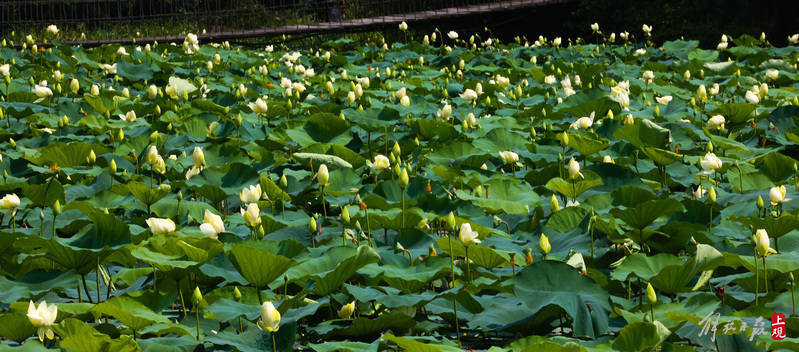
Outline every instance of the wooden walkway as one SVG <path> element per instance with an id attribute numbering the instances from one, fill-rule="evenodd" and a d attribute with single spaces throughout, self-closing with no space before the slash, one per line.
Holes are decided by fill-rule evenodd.
<path id="1" fill-rule="evenodd" d="M 312 34 L 322 33 L 360 31 L 380 28 L 395 27 L 405 20 L 411 27 L 416 23 L 421 23 L 429 21 L 501 12 L 573 2 L 574 0 L 509 0 L 501 2 L 475 5 L 463 7 L 455 7 L 424 11 L 334 22 L 324 22 L 306 25 L 292 25 L 279 27 L 234 31 L 215 32 L 198 35 L 200 42 L 215 42 L 248 38 L 268 37 L 280 35 Z M 135 44 L 133 39 L 113 39 L 111 40 L 94 40 L 61 42 L 67 45 L 79 45 L 87 47 L 108 44 L 119 44 L 126 45 Z M 136 38 L 135 43 L 151 43 L 155 41 L 164 43 L 173 42 L 182 42 L 186 36 L 163 36 L 159 37 L 152 37 Z"/>

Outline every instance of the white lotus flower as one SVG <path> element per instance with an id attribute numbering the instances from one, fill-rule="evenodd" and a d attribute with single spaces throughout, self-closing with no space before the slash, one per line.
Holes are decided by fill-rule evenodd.
<path id="1" fill-rule="evenodd" d="M 27 317 L 30 322 L 37 330 L 37 334 L 41 342 L 43 342 L 45 336 L 49 339 L 54 339 L 54 333 L 51 327 L 54 324 L 58 314 L 58 310 L 56 304 L 47 305 L 46 301 L 42 301 L 37 308 L 33 301 L 29 301 L 29 306 L 27 312 Z"/>
<path id="2" fill-rule="evenodd" d="M 789 198 L 785 198 L 786 192 L 786 186 L 782 185 L 778 187 L 771 187 L 769 194 L 770 201 L 772 206 L 776 206 L 787 201 L 792 200 Z"/>
<path id="3" fill-rule="evenodd" d="M 0 201 L 0 209 L 4 210 L 8 210 L 13 209 L 19 207 L 20 203 L 20 199 L 17 195 L 12 193 L 13 194 L 8 194 L 3 197 Z"/>
<path id="4" fill-rule="evenodd" d="M 201 166 L 205 165 L 205 161 L 203 149 L 198 146 L 196 146 L 193 150 L 192 156 L 194 164 L 194 166 Z"/>
<path id="5" fill-rule="evenodd" d="M 470 89 L 465 89 L 463 93 L 459 94 L 461 98 L 470 102 L 473 103 L 477 100 L 478 96 L 476 92 L 474 90 Z"/>
<path id="6" fill-rule="evenodd" d="M 257 323 L 259 329 L 267 331 L 271 333 L 278 331 L 281 316 L 279 312 L 270 301 L 262 303 L 261 312 L 261 316 Z"/>
<path id="7" fill-rule="evenodd" d="M 765 73 L 766 78 L 773 80 L 776 80 L 779 76 L 779 71 L 775 69 L 767 69 Z"/>
<path id="8" fill-rule="evenodd" d="M 402 31 L 406 31 L 408 28 L 408 26 L 406 22 L 404 21 L 399 24 L 399 29 Z"/>
<path id="9" fill-rule="evenodd" d="M 642 27 L 642 31 L 647 35 L 651 35 L 652 27 L 651 25 L 643 24 Z"/>
<path id="10" fill-rule="evenodd" d="M 647 70 L 643 72 L 642 77 L 646 84 L 651 84 L 654 79 L 655 78 L 654 73 L 652 70 Z"/>
<path id="11" fill-rule="evenodd" d="M 548 85 L 552 85 L 556 83 L 557 81 L 557 80 L 554 75 L 549 75 L 544 77 L 544 83 Z"/>
<path id="12" fill-rule="evenodd" d="M 720 115 L 713 115 L 708 121 L 708 129 L 723 129 L 725 126 L 726 120 L 724 116 Z"/>
<path id="13" fill-rule="evenodd" d="M 221 216 L 215 214 L 206 209 L 204 213 L 204 217 L 203 224 L 200 225 L 200 229 L 204 235 L 209 237 L 216 238 L 218 234 L 225 231 L 224 223 Z"/>
<path id="14" fill-rule="evenodd" d="M 799 34 L 794 34 L 788 37 L 788 42 L 791 44 L 798 44 L 799 42 Z"/>
<path id="15" fill-rule="evenodd" d="M 405 96 L 402 96 L 400 100 L 400 104 L 406 107 L 409 107 L 411 103 L 409 98 L 406 94 Z"/>
<path id="16" fill-rule="evenodd" d="M 757 253 L 762 257 L 770 256 L 771 254 L 775 254 L 778 252 L 770 247 L 770 241 L 767 233 L 765 229 L 758 229 L 755 234 L 756 246 Z"/>
<path id="17" fill-rule="evenodd" d="M 251 185 L 247 187 L 243 188 L 240 194 L 240 198 L 241 202 L 246 204 L 257 203 L 262 196 L 262 192 L 260 184 L 254 185 L 256 186 Z"/>
<path id="18" fill-rule="evenodd" d="M 175 231 L 176 227 L 175 223 L 171 219 L 165 218 L 156 218 L 152 217 L 145 220 L 146 223 L 149 227 L 153 234 L 167 234 Z"/>
<path id="19" fill-rule="evenodd" d="M 380 171 L 390 168 L 390 162 L 388 158 L 386 156 L 382 155 L 377 155 L 374 157 L 374 161 L 373 163 L 367 160 L 367 162 L 366 162 L 369 167 L 374 169 Z"/>
<path id="20" fill-rule="evenodd" d="M 56 35 L 59 33 L 59 30 L 56 25 L 50 24 L 52 25 L 47 26 L 46 30 L 49 34 Z"/>
<path id="21" fill-rule="evenodd" d="M 186 177 L 186 180 L 188 180 L 197 175 L 201 172 L 201 169 L 200 168 L 195 166 L 187 170 L 185 177 Z"/>
<path id="22" fill-rule="evenodd" d="M 482 242 L 478 239 L 479 234 L 475 231 L 472 231 L 471 227 L 469 223 L 463 223 L 460 228 L 459 234 L 459 238 L 461 242 L 464 246 L 468 246 L 473 243 L 478 243 Z"/>
<path id="23" fill-rule="evenodd" d="M 103 70 L 105 74 L 116 74 L 117 72 L 117 65 L 115 62 L 113 65 L 103 64 L 99 64 L 100 69 L 102 69 Z"/>
<path id="24" fill-rule="evenodd" d="M 656 99 L 658 103 L 663 105 L 667 105 L 672 101 L 673 97 L 669 95 L 665 95 L 667 96 L 660 97 L 656 97 Z"/>
<path id="25" fill-rule="evenodd" d="M 449 38 L 453 40 L 458 38 L 458 33 L 454 31 L 449 31 L 447 34 Z"/>
<path id="26" fill-rule="evenodd" d="M 634 56 L 642 56 L 646 54 L 647 52 L 648 51 L 644 48 L 639 48 L 634 51 Z"/>
<path id="27" fill-rule="evenodd" d="M 258 207 L 257 203 L 251 203 L 247 205 L 246 210 L 242 208 L 241 213 L 246 223 L 249 227 L 253 228 L 261 224 L 260 211 L 259 207 Z"/>
<path id="28" fill-rule="evenodd" d="M 579 176 L 580 178 L 584 178 L 583 174 L 580 171 L 580 166 L 578 162 L 573 158 L 571 158 L 568 165 L 569 178 L 571 179 L 575 179 Z"/>
<path id="29" fill-rule="evenodd" d="M 720 170 L 723 164 L 722 162 L 714 153 L 708 152 L 700 162 L 700 164 L 703 170 L 702 174 L 708 175 Z"/>
<path id="30" fill-rule="evenodd" d="M 40 98 L 47 98 L 53 96 L 53 93 L 51 89 L 46 86 L 42 85 L 35 85 L 33 89 L 33 92 Z"/>
<path id="31" fill-rule="evenodd" d="M 257 98 L 255 102 L 256 103 L 249 103 L 248 105 L 252 111 L 262 115 L 267 113 L 268 107 L 265 101 L 260 98 Z"/>
<path id="32" fill-rule="evenodd" d="M 745 99 L 751 104 L 755 104 L 756 105 L 759 103 L 760 99 L 757 94 L 750 90 L 751 91 L 747 91 L 745 95 Z"/>
<path id="33" fill-rule="evenodd" d="M 698 185 L 696 191 L 695 189 L 692 195 L 692 197 L 695 199 L 699 199 L 703 197 L 705 193 L 705 190 L 700 186 L 702 185 Z"/>
<path id="34" fill-rule="evenodd" d="M 134 110 L 131 110 L 124 114 L 120 114 L 119 117 L 122 120 L 128 122 L 134 122 L 137 118 L 136 114 Z"/>
<path id="35" fill-rule="evenodd" d="M 126 50 L 124 46 L 120 46 L 116 53 L 116 54 L 121 56 L 125 56 L 129 55 Z"/>
<path id="36" fill-rule="evenodd" d="M 4 76 L 9 76 L 10 74 L 10 64 L 3 64 L 5 65 L 0 65 L 0 75 Z"/>
<path id="37" fill-rule="evenodd" d="M 592 127 L 594 120 L 595 116 L 595 112 L 593 112 L 587 117 L 581 117 L 571 124 L 570 128 L 575 129 L 587 129 Z"/>
<path id="38" fill-rule="evenodd" d="M 505 164 L 510 164 L 518 162 L 519 158 L 518 154 L 514 152 L 510 151 L 503 151 L 499 152 L 499 154 L 500 159 L 502 159 Z"/>
<path id="39" fill-rule="evenodd" d="M 437 112 L 437 116 L 445 120 L 449 120 L 452 116 L 452 108 L 450 104 L 445 104 L 443 108 L 438 110 Z"/>

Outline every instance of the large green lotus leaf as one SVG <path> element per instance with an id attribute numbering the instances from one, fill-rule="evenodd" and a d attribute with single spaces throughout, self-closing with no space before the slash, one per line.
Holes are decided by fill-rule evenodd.
<path id="1" fill-rule="evenodd" d="M 453 160 L 465 159 L 470 156 L 482 153 L 482 152 L 470 143 L 462 142 L 455 142 L 451 143 L 448 143 L 440 148 L 437 148 L 429 153 L 426 157 L 437 164 L 442 165 L 448 165 Z"/>
<path id="2" fill-rule="evenodd" d="M 343 120 L 340 116 L 329 113 L 321 112 L 323 113 L 315 113 L 310 116 L 304 127 L 305 131 L 316 141 L 324 143 L 328 143 L 332 142 L 334 138 L 349 130 L 349 125 L 344 118 Z"/>
<path id="3" fill-rule="evenodd" d="M 176 95 L 179 97 L 183 97 L 184 93 L 190 94 L 197 90 L 197 87 L 189 81 L 178 77 L 173 77 L 168 78 L 169 85 L 172 86 L 176 89 Z"/>
<path id="4" fill-rule="evenodd" d="M 260 315 L 260 306 L 247 304 L 234 301 L 223 297 L 204 309 L 205 313 L 213 313 L 214 318 L 223 322 L 231 321 L 236 318 L 242 316 L 246 317 L 246 319 L 251 320 L 258 318 Z"/>
<path id="5" fill-rule="evenodd" d="M 309 161 L 313 161 L 314 167 L 316 170 L 320 164 L 324 164 L 329 167 L 333 166 L 345 168 L 352 168 L 352 165 L 339 157 L 334 155 L 321 154 L 313 153 L 295 153 L 291 156 L 305 165 Z"/>
<path id="6" fill-rule="evenodd" d="M 239 333 L 234 329 L 227 329 L 216 334 L 211 333 L 203 340 L 215 345 L 224 346 L 228 346 L 238 351 L 245 352 L 273 351 L 272 339 L 269 333 L 256 328 L 245 329 L 244 333 Z M 297 331 L 297 323 L 287 323 L 281 324 L 279 329 L 275 334 L 275 340 L 278 351 L 285 351 L 293 349 Z"/>
<path id="7" fill-rule="evenodd" d="M 657 196 L 651 191 L 645 188 L 634 186 L 621 186 L 612 191 L 611 195 L 613 199 L 613 205 L 618 206 L 633 207 L 644 202 L 657 199 Z"/>
<path id="8" fill-rule="evenodd" d="M 663 149 L 651 147 L 643 147 L 642 150 L 646 156 L 650 158 L 655 164 L 662 166 L 666 166 L 671 164 L 682 159 L 682 155 Z"/>
<path id="9" fill-rule="evenodd" d="M 369 344 L 361 342 L 341 341 L 330 341 L 318 344 L 309 344 L 308 347 L 317 352 L 335 352 L 339 351 L 344 352 L 377 352 L 379 347 L 379 340 L 375 340 L 373 343 Z"/>
<path id="10" fill-rule="evenodd" d="M 690 60 L 696 60 L 704 62 L 712 62 L 718 58 L 718 51 L 714 50 L 706 50 L 697 48 L 688 53 L 687 58 Z"/>
<path id="11" fill-rule="evenodd" d="M 314 292 L 322 296 L 324 296 L 335 291 L 359 269 L 366 265 L 380 261 L 380 256 L 373 248 L 363 245 L 357 249 L 355 255 L 340 261 L 338 265 L 332 270 L 315 274 L 310 277 L 314 280 Z"/>
<path id="12" fill-rule="evenodd" d="M 395 344 L 403 350 L 410 352 L 449 352 L 462 351 L 461 349 L 455 346 L 451 346 L 432 342 L 433 341 L 418 339 L 413 339 L 406 337 L 399 337 L 387 332 L 382 337 L 383 340 L 387 340 Z"/>
<path id="13" fill-rule="evenodd" d="M 653 323 L 647 322 L 638 322 L 626 325 L 619 333 L 618 337 L 613 341 L 613 349 L 625 352 L 638 352 L 649 351 L 657 347 L 671 335 L 671 331 L 658 321 Z"/>
<path id="14" fill-rule="evenodd" d="M 126 190 L 132 194 L 138 199 L 146 206 L 150 206 L 165 197 L 170 193 L 164 189 L 158 188 L 152 188 L 143 183 L 139 182 L 131 182 L 119 186 L 120 190 Z"/>
<path id="15" fill-rule="evenodd" d="M 575 336 L 584 336 L 595 337 L 603 334 L 607 331 L 609 310 L 611 309 L 608 292 L 590 279 L 580 274 L 572 267 L 564 263 L 549 261 L 540 261 L 524 268 L 513 280 L 515 295 L 524 302 L 532 316 L 546 306 L 553 305 L 560 307 L 573 319 L 573 330 Z"/>
<path id="16" fill-rule="evenodd" d="M 683 262 L 679 257 L 665 253 L 658 253 L 653 256 L 649 256 L 639 253 L 635 253 L 625 258 L 623 262 L 611 273 L 611 278 L 620 281 L 624 281 L 631 277 L 636 277 L 648 281 L 659 274 L 663 268 L 670 266 L 680 266 Z"/>
<path id="17" fill-rule="evenodd" d="M 44 184 L 29 184 L 24 187 L 23 194 L 34 203 L 34 204 L 44 208 L 48 208 L 52 206 L 57 199 L 61 205 L 65 205 L 65 193 L 62 184 L 55 177 L 50 179 L 50 181 Z"/>
<path id="18" fill-rule="evenodd" d="M 432 139 L 435 137 L 442 141 L 451 141 L 458 133 L 452 124 L 440 120 L 420 119 L 413 119 L 409 124 L 416 134 L 417 134 L 425 139 Z"/>
<path id="19" fill-rule="evenodd" d="M 276 201 L 282 200 L 285 201 L 291 201 L 291 197 L 285 192 L 270 178 L 262 175 L 260 178 L 260 184 L 263 192 L 269 200 Z"/>
<path id="20" fill-rule="evenodd" d="M 763 173 L 770 178 L 773 182 L 778 183 L 794 175 L 793 164 L 799 164 L 799 161 L 783 154 L 776 152 L 771 152 L 755 158 L 755 164 L 760 170 Z"/>
<path id="21" fill-rule="evenodd" d="M 396 110 L 389 107 L 385 107 L 381 109 L 372 108 L 363 110 L 349 109 L 345 109 L 341 111 L 345 116 L 347 120 L 351 121 L 367 131 L 378 132 L 382 132 L 385 128 L 389 128 L 400 121 L 400 117 Z"/>
<path id="22" fill-rule="evenodd" d="M 495 178 L 486 183 L 486 188 L 490 189 L 490 193 L 488 197 L 478 197 L 466 192 L 462 190 L 457 190 L 456 193 L 459 198 L 470 201 L 474 204 L 490 212 L 498 213 L 503 212 L 509 214 L 527 214 L 530 210 L 538 205 L 540 201 L 539 195 L 535 193 L 528 184 L 519 182 L 506 178 Z"/>
<path id="23" fill-rule="evenodd" d="M 591 156 L 608 147 L 610 143 L 607 139 L 602 139 L 585 132 L 577 133 L 569 134 L 569 146 L 584 156 Z"/>
<path id="24" fill-rule="evenodd" d="M 793 128 L 797 127 L 797 118 L 799 118 L 799 107 L 791 105 L 786 106 L 782 106 L 778 107 L 771 111 L 768 117 L 768 121 L 772 123 L 777 127 L 779 131 L 786 131 Z"/>
<path id="25" fill-rule="evenodd" d="M 115 110 L 119 107 L 121 101 L 129 99 L 120 92 L 108 90 L 102 90 L 99 95 L 84 94 L 85 101 L 95 109 L 100 115 L 106 115 Z"/>
<path id="26" fill-rule="evenodd" d="M 98 257 L 101 261 L 111 250 L 94 250 L 77 247 L 63 243 L 61 239 L 46 239 L 39 237 L 30 237 L 28 238 L 19 240 L 15 243 L 15 247 L 23 251 L 32 251 L 35 249 L 41 249 L 46 251 L 46 258 L 66 268 L 74 269 L 80 274 L 86 274 L 96 268 Z"/>
<path id="27" fill-rule="evenodd" d="M 745 226 L 750 226 L 754 229 L 765 229 L 770 238 L 779 238 L 794 230 L 799 229 L 799 217 L 788 213 L 784 213 L 779 217 L 774 217 L 768 216 L 762 219 L 754 216 L 748 217 L 734 216 L 729 219 L 740 223 Z"/>
<path id="28" fill-rule="evenodd" d="M 176 268 L 180 268 L 184 269 L 198 264 L 197 262 L 186 260 L 179 260 L 183 257 L 183 253 L 170 253 L 168 254 L 157 251 L 144 246 L 136 246 L 130 250 L 130 255 L 137 259 L 141 260 L 147 263 L 156 265 L 159 268 L 164 271 L 168 271 Z"/>
<path id="29" fill-rule="evenodd" d="M 669 135 L 669 130 L 664 128 L 649 120 L 645 119 L 636 119 L 634 124 L 630 124 L 618 129 L 614 132 L 613 137 L 618 140 L 622 139 L 627 141 L 639 148 L 647 146 L 666 149 Z"/>
<path id="30" fill-rule="evenodd" d="M 204 220 L 204 213 L 206 209 L 214 213 L 218 213 L 210 203 L 186 200 L 181 201 L 178 207 L 178 199 L 163 198 L 152 205 L 151 210 L 156 216 L 164 218 L 176 218 L 181 219 L 189 216 L 193 219 L 200 221 Z M 178 214 L 178 210 L 180 210 L 180 214 Z"/>
<path id="31" fill-rule="evenodd" d="M 63 338 L 60 346 L 76 351 L 84 351 L 99 352 L 112 350 L 117 351 L 140 351 L 139 347 L 134 340 L 130 336 L 125 338 L 113 339 L 91 327 L 82 321 L 72 318 L 68 318 L 53 327 L 57 335 Z M 59 312 L 61 307 L 59 304 Z"/>
<path id="32" fill-rule="evenodd" d="M 471 244 L 468 252 L 470 260 L 479 266 L 491 269 L 508 263 L 510 257 L 505 253 L 501 253 L 495 249 L 477 244 Z M 437 245 L 446 253 L 452 256 L 465 258 L 466 254 L 466 248 L 457 238 L 448 238 L 442 237 L 437 240 Z"/>
<path id="33" fill-rule="evenodd" d="M 575 199 L 588 190 L 595 187 L 603 185 L 603 182 L 601 177 L 592 171 L 588 170 L 582 170 L 583 178 L 578 179 L 573 182 L 559 177 L 555 177 L 549 180 L 546 184 L 546 188 L 559 193 L 571 199 Z"/>
<path id="34" fill-rule="evenodd" d="M 486 134 L 486 135 L 473 141 L 472 145 L 476 148 L 485 152 L 495 153 L 502 151 L 523 148 L 528 142 L 523 136 L 508 129 L 495 128 Z"/>
<path id="35" fill-rule="evenodd" d="M 362 268 L 360 272 L 366 275 L 381 277 L 390 286 L 401 290 L 404 292 L 416 292 L 422 289 L 435 279 L 444 275 L 450 268 L 450 261 L 442 257 L 430 257 L 419 264 L 412 267 L 400 267 L 393 265 L 384 265 L 370 264 Z"/>
<path id="36" fill-rule="evenodd" d="M 744 144 L 730 138 L 725 137 L 713 134 L 706 128 L 708 127 L 703 127 L 702 129 L 706 137 L 711 140 L 714 145 L 720 148 L 728 151 L 739 152 L 749 152 L 749 148 Z"/>
<path id="37" fill-rule="evenodd" d="M 585 218 L 590 212 L 586 208 L 571 206 L 573 207 L 567 207 L 558 211 L 549 218 L 546 224 L 547 227 L 563 233 L 570 231 L 577 227 Z"/>
<path id="38" fill-rule="evenodd" d="M 55 143 L 40 149 L 40 156 L 34 159 L 29 159 L 37 165 L 49 166 L 55 164 L 62 168 L 66 168 L 88 164 L 87 159 L 91 150 L 97 155 L 101 155 L 109 152 L 106 147 L 99 144 L 91 145 L 81 142 L 72 142 L 70 143 Z"/>
<path id="39" fill-rule="evenodd" d="M 95 249 L 99 249 L 107 247 L 116 248 L 129 242 L 131 237 L 129 226 L 123 221 L 112 215 L 106 214 L 92 207 L 93 211 L 86 212 L 93 224 L 92 229 L 70 243 L 70 245 L 82 248 Z"/>
<path id="40" fill-rule="evenodd" d="M 741 164 L 743 173 L 742 177 L 737 168 L 729 168 L 726 175 L 733 191 L 744 191 L 742 192 L 765 190 L 776 185 L 770 180 L 768 176 L 757 170 L 753 170 L 747 171 L 747 168 L 751 169 L 751 167 L 747 167 Z"/>
<path id="41" fill-rule="evenodd" d="M 566 98 L 562 103 L 557 105 L 554 111 L 562 113 L 568 113 L 577 118 L 590 116 L 592 112 L 597 116 L 605 116 L 609 110 L 618 110 L 619 106 L 618 103 L 610 99 L 608 91 L 594 87 L 594 89 L 584 90 Z"/>
<path id="42" fill-rule="evenodd" d="M 157 66 L 146 64 L 134 64 L 127 61 L 118 61 L 117 64 L 117 74 L 131 81 L 150 81 L 153 77 L 153 67 Z"/>
<path id="43" fill-rule="evenodd" d="M 191 106 L 200 110 L 217 114 L 223 114 L 228 113 L 229 109 L 207 99 L 198 98 L 191 101 Z"/>
<path id="44" fill-rule="evenodd" d="M 663 43 L 662 47 L 664 51 L 680 59 L 684 60 L 688 58 L 689 53 L 690 53 L 699 46 L 699 41 L 695 40 L 686 41 L 684 40 L 675 40 L 673 41 L 667 41 Z"/>
<path id="45" fill-rule="evenodd" d="M 115 318 L 127 326 L 135 330 L 140 330 L 154 323 L 170 323 L 167 318 L 151 310 L 146 306 L 131 297 L 123 296 L 116 296 L 96 305 L 91 311 L 97 315 L 108 315 Z"/>
<path id="46" fill-rule="evenodd" d="M 65 288 L 72 288 L 79 279 L 79 277 L 74 270 L 69 270 L 60 272 L 55 271 L 49 272 L 35 271 L 27 274 L 23 277 L 16 280 L 11 280 L 4 277 L 0 277 L 0 301 L 5 302 L 13 302 L 40 295 L 47 292 L 57 292 Z"/>
<path id="47" fill-rule="evenodd" d="M 746 122 L 755 116 L 752 114 L 755 110 L 755 106 L 748 103 L 731 103 L 729 104 L 723 104 L 718 106 L 717 110 L 712 113 L 714 115 L 721 115 L 725 117 L 727 124 L 732 125 L 740 125 Z"/>
<path id="48" fill-rule="evenodd" d="M 262 288 L 283 275 L 294 263 L 294 261 L 283 256 L 274 254 L 269 251 L 262 249 L 258 242 L 242 242 L 231 246 L 229 253 L 232 262 L 241 275 L 257 288 Z"/>
<path id="49" fill-rule="evenodd" d="M 682 212 L 684 208 L 681 203 L 671 198 L 661 199 L 650 200 L 639 204 L 632 208 L 622 209 L 614 208 L 609 211 L 617 218 L 623 220 L 629 226 L 635 229 L 642 229 L 653 223 L 658 217 L 671 215 L 676 212 Z"/>
<path id="50" fill-rule="evenodd" d="M 376 318 L 363 317 L 359 317 L 353 320 L 348 327 L 334 329 L 327 335 L 332 336 L 363 337 L 370 336 L 378 333 L 382 331 L 392 330 L 397 331 L 404 331 L 418 324 L 412 317 L 399 310 L 395 310 L 380 315 Z"/>
<path id="51" fill-rule="evenodd" d="M 27 316 L 23 313 L 15 311 L 10 311 L 0 315 L 0 320 L 5 323 L 0 324 L 0 335 L 5 339 L 19 343 L 36 334 L 36 328 L 33 327 L 29 321 Z"/>

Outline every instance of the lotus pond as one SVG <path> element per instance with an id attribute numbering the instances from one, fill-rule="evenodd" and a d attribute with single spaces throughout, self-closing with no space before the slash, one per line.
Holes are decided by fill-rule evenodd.
<path id="1" fill-rule="evenodd" d="M 0 348 L 20 350 L 125 351 L 266 350 L 367 351 L 390 350 L 590 351 L 799 350 L 794 274 L 799 270 L 799 210 L 797 196 L 799 145 L 799 46 L 772 47 L 764 37 L 723 38 L 716 50 L 701 49 L 696 41 L 676 40 L 654 45 L 643 35 L 596 36 L 576 42 L 543 38 L 505 43 L 487 37 L 439 33 L 389 44 L 376 34 L 368 43 L 342 39 L 311 49 L 233 47 L 226 43 L 200 45 L 193 34 L 185 42 L 87 48 L 56 45 L 0 48 L 0 217 Z M 773 313 L 785 314 L 784 339 L 771 335 Z"/>

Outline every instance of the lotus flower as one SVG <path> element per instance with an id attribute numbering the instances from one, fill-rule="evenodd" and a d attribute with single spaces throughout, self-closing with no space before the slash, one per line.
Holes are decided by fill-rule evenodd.
<path id="1" fill-rule="evenodd" d="M 252 111 L 262 115 L 267 113 L 268 107 L 265 101 L 260 98 L 257 98 L 255 102 L 256 103 L 249 103 L 248 105 Z"/>
<path id="2" fill-rule="evenodd" d="M 571 158 L 568 165 L 569 178 L 572 179 L 576 179 L 579 175 L 580 179 L 584 177 L 582 173 L 580 171 L 580 166 L 578 162 L 573 158 Z"/>
<path id="3" fill-rule="evenodd" d="M 772 206 L 776 206 L 787 201 L 792 200 L 789 198 L 785 198 L 786 192 L 786 186 L 782 185 L 778 187 L 771 187 L 769 194 L 770 201 Z"/>
<path id="4" fill-rule="evenodd" d="M 10 74 L 10 64 L 3 64 L 5 65 L 0 65 L 0 75 L 4 76 L 9 76 Z"/>
<path id="5" fill-rule="evenodd" d="M 204 235 L 209 237 L 216 238 L 218 234 L 225 231 L 224 223 L 222 219 L 219 215 L 214 214 L 206 209 L 204 213 L 204 217 L 203 224 L 200 225 L 200 229 Z"/>
<path id="6" fill-rule="evenodd" d="M 171 219 L 165 218 L 149 218 L 145 221 L 153 234 L 167 234 L 175 231 L 176 227 L 175 223 Z"/>
<path id="7" fill-rule="evenodd" d="M 745 99 L 751 104 L 757 105 L 759 103 L 760 99 L 757 94 L 750 90 L 751 91 L 747 91 L 745 95 Z"/>
<path id="8" fill-rule="evenodd" d="M 366 161 L 367 165 L 372 168 L 378 171 L 381 171 L 390 168 L 390 162 L 388 158 L 383 155 L 376 155 L 374 158 L 374 162 Z"/>
<path id="9" fill-rule="evenodd" d="M 708 129 L 716 129 L 721 130 L 719 129 L 724 129 L 726 120 L 724 116 L 720 115 L 713 115 L 708 121 Z"/>
<path id="10" fill-rule="evenodd" d="M 447 34 L 450 39 L 454 40 L 458 38 L 458 33 L 454 31 L 449 31 Z"/>
<path id="11" fill-rule="evenodd" d="M 518 162 L 519 158 L 517 153 L 510 151 L 503 151 L 498 153 L 501 160 L 502 159 L 505 164 L 511 164 L 517 162 Z"/>
<path id="12" fill-rule="evenodd" d="M 47 98 L 53 96 L 53 94 L 52 90 L 45 85 L 35 85 L 33 89 L 33 91 L 36 95 L 37 97 L 42 98 Z"/>
<path id="13" fill-rule="evenodd" d="M 52 25 L 47 26 L 46 30 L 48 34 L 57 35 L 59 32 L 59 30 L 56 25 L 50 24 Z"/>
<path id="14" fill-rule="evenodd" d="M 711 174 L 717 171 L 722 167 L 723 163 L 714 153 L 708 152 L 700 162 L 700 164 L 703 170 L 702 174 L 707 175 Z"/>
<path id="15" fill-rule="evenodd" d="M 205 161 L 204 154 L 203 150 L 198 146 L 196 146 L 193 150 L 192 156 L 193 158 L 194 166 L 200 167 L 201 166 L 205 165 Z"/>
<path id="16" fill-rule="evenodd" d="M 17 195 L 12 193 L 13 194 L 8 194 L 1 199 L 0 200 L 0 209 L 4 210 L 8 210 L 13 209 L 19 207 L 20 203 L 20 199 Z"/>
<path id="17" fill-rule="evenodd" d="M 262 192 L 260 184 L 254 185 L 256 186 L 251 185 L 247 187 L 243 188 L 240 194 L 240 200 L 246 204 L 257 203 L 262 196 Z"/>
<path id="18" fill-rule="evenodd" d="M 352 315 L 354 313 L 355 307 L 355 302 L 353 301 L 345 305 L 338 311 L 338 315 L 340 319 L 349 319 Z"/>
<path id="19" fill-rule="evenodd" d="M 766 257 L 777 253 L 774 249 L 770 247 L 770 240 L 767 233 L 765 229 L 758 229 L 755 234 L 756 248 L 758 254 L 762 257 Z"/>
<path id="20" fill-rule="evenodd" d="M 274 332 L 278 331 L 281 316 L 279 312 L 270 301 L 262 303 L 261 312 L 261 316 L 257 323 L 258 328 L 269 332 Z"/>
<path id="21" fill-rule="evenodd" d="M 478 239 L 479 234 L 475 231 L 472 231 L 471 227 L 469 223 L 463 223 L 460 228 L 459 235 L 460 240 L 464 246 L 468 246 L 473 243 L 478 243 L 482 242 Z"/>
<path id="22" fill-rule="evenodd" d="M 317 180 L 320 186 L 324 187 L 328 184 L 329 176 L 328 168 L 325 164 L 321 164 L 319 168 L 317 174 Z"/>
<path id="23" fill-rule="evenodd" d="M 257 203 L 249 203 L 246 209 L 241 209 L 241 213 L 246 223 L 249 227 L 253 228 L 261 224 L 260 211 L 259 207 L 258 207 Z"/>
<path id="24" fill-rule="evenodd" d="M 470 102 L 473 103 L 477 100 L 478 96 L 476 92 L 471 89 L 467 89 L 462 93 L 460 95 L 461 98 Z"/>
<path id="25" fill-rule="evenodd" d="M 406 31 L 408 28 L 408 26 L 406 22 L 404 21 L 399 24 L 399 30 L 404 31 Z"/>
<path id="26" fill-rule="evenodd" d="M 581 117 L 571 124 L 570 128 L 575 129 L 587 129 L 592 127 L 594 121 L 595 113 L 596 112 L 592 112 L 589 117 Z"/>
<path id="27" fill-rule="evenodd" d="M 445 104 L 443 108 L 439 109 L 437 112 L 437 116 L 445 120 L 449 120 L 451 118 L 452 112 L 452 108 L 450 104 Z"/>
<path id="28" fill-rule="evenodd" d="M 29 301 L 29 305 L 27 313 L 27 316 L 30 322 L 37 330 L 37 334 L 40 340 L 43 341 L 45 336 L 49 339 L 54 339 L 54 333 L 50 326 L 54 325 L 58 313 L 57 305 L 53 304 L 48 306 L 46 301 L 42 301 L 37 308 L 33 301 Z"/>
<path id="29" fill-rule="evenodd" d="M 656 99 L 658 103 L 663 105 L 667 105 L 672 101 L 673 97 L 670 95 L 665 95 L 667 96 L 660 97 L 656 97 Z"/>

